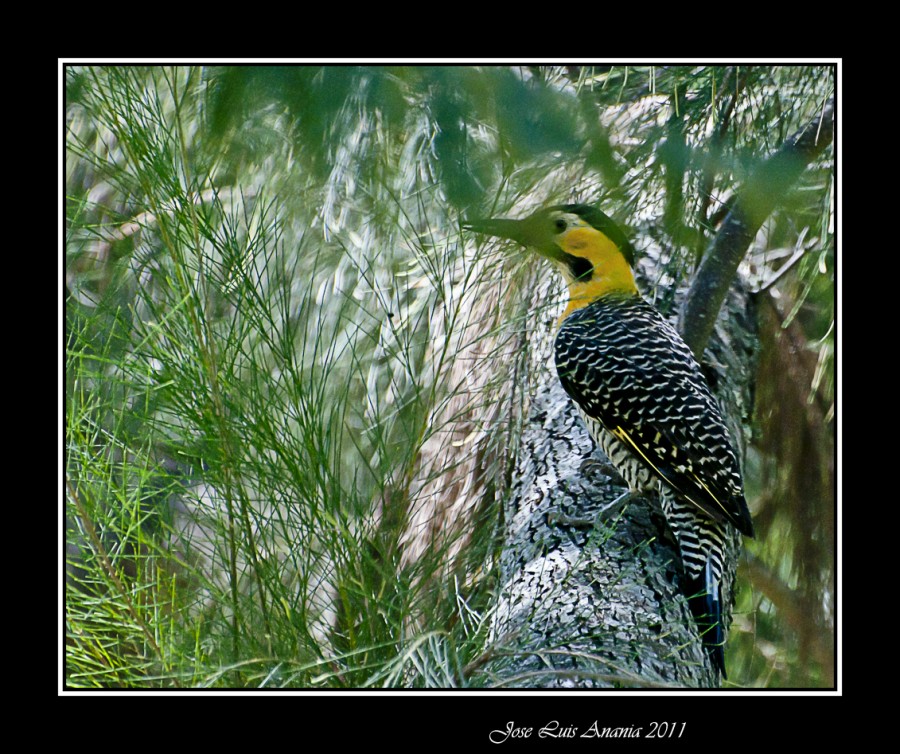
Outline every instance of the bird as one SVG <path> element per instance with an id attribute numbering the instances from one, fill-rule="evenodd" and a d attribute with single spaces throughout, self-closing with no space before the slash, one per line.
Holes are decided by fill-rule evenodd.
<path id="1" fill-rule="evenodd" d="M 524 219 L 488 218 L 464 222 L 464 230 L 513 241 L 550 260 L 558 269 L 568 287 L 568 302 L 559 320 L 554 345 L 556 370 L 562 386 L 574 402 L 588 430 L 630 489 L 621 498 L 657 491 L 663 513 L 679 547 L 685 578 L 684 591 L 712 668 L 727 679 L 724 657 L 725 630 L 722 591 L 725 546 L 729 525 L 750 538 L 755 534 L 744 494 L 740 466 L 719 407 L 695 357 L 675 328 L 639 293 L 634 276 L 635 249 L 617 223 L 593 204 L 563 204 L 542 208 Z"/>

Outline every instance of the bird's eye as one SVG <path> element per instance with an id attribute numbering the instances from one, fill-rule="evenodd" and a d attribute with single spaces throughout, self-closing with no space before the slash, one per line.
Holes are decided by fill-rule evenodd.
<path id="1" fill-rule="evenodd" d="M 555 221 L 555 226 L 557 230 L 561 232 L 565 230 L 567 226 L 566 219 L 560 218 Z"/>

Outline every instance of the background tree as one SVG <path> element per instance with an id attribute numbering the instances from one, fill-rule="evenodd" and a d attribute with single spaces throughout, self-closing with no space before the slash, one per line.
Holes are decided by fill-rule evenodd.
<path id="1" fill-rule="evenodd" d="M 793 133 L 823 117 L 835 86 L 828 66 L 531 68 L 405 67 L 102 67 L 66 68 L 66 683 L 72 686 L 482 686 L 499 682 L 494 624 L 500 573 L 499 513 L 517 485 L 517 450 L 543 392 L 541 348 L 559 294 L 542 268 L 474 242 L 458 230 L 463 216 L 525 213 L 550 201 L 596 201 L 624 224 L 644 254 L 644 294 L 669 313 L 735 198 Z M 744 288 L 755 291 L 760 328 L 754 433 L 744 466 L 758 535 L 742 577 L 729 653 L 730 680 L 746 686 L 819 686 L 833 683 L 834 535 L 833 438 L 833 157 L 826 145 L 765 216 L 739 269 Z"/>

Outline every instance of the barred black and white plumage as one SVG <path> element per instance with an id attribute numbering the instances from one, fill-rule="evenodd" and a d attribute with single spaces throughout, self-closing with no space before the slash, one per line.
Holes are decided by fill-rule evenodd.
<path id="1" fill-rule="evenodd" d="M 556 368 L 563 387 L 578 405 L 589 431 L 632 490 L 659 490 L 664 514 L 680 548 L 685 573 L 689 580 L 688 593 L 704 595 L 692 605 L 702 629 L 711 630 L 707 640 L 715 664 L 724 674 L 724 661 L 719 648 L 725 637 L 720 622 L 719 589 L 723 573 L 722 554 L 727 533 L 724 526 L 727 522 L 749 537 L 754 533 L 743 495 L 740 472 L 719 408 L 692 353 L 672 326 L 650 305 L 636 295 L 609 295 L 575 311 L 562 322 L 555 343 Z"/>
<path id="2" fill-rule="evenodd" d="M 637 295 L 609 295 L 573 312 L 562 323 L 556 339 L 555 352 L 557 371 L 562 384 L 584 414 L 593 435 L 614 462 L 623 454 L 597 432 L 598 426 L 613 436 L 639 465 L 640 471 L 624 468 L 621 474 L 634 489 L 645 488 L 650 476 L 656 477 L 715 520 L 729 522 L 745 534 L 752 536 L 752 526 L 744 499 L 739 467 L 717 404 L 694 357 L 674 328 L 651 306 Z"/>
<path id="3" fill-rule="evenodd" d="M 685 590 L 712 663 L 724 677 L 724 624 L 721 588 L 728 525 L 751 537 L 754 533 L 743 492 L 739 465 L 718 406 L 691 351 L 673 327 L 638 294 L 633 275 L 634 250 L 621 230 L 603 213 L 589 205 L 562 205 L 539 211 L 522 221 L 497 219 L 470 224 L 471 229 L 511 239 L 533 248 L 556 264 L 566 281 L 570 296 L 555 343 L 556 367 L 561 384 L 577 405 L 590 432 L 630 488 L 636 491 L 659 490 L 662 509 L 679 546 L 688 583 Z"/>

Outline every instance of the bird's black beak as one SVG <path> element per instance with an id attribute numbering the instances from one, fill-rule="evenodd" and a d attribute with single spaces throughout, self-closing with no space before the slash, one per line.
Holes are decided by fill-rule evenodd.
<path id="1" fill-rule="evenodd" d="M 556 260 L 561 252 L 555 241 L 554 235 L 556 231 L 546 211 L 539 211 L 530 216 L 520 220 L 496 218 L 475 220 L 463 223 L 463 228 L 476 232 L 513 241 L 527 248 L 533 249 L 543 256 Z"/>
<path id="2" fill-rule="evenodd" d="M 515 241 L 523 245 L 528 245 L 528 235 L 526 225 L 526 221 L 518 220 L 490 218 L 492 219 L 479 219 L 463 223 L 463 228 L 478 233 Z"/>

